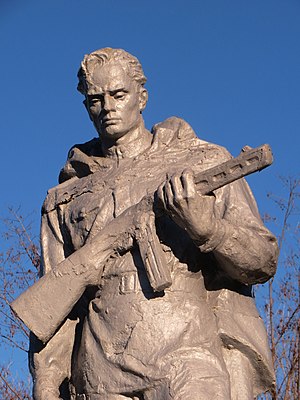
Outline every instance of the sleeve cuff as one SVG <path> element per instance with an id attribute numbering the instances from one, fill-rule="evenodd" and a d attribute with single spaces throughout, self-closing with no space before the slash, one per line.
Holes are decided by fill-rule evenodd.
<path id="1" fill-rule="evenodd" d="M 226 235 L 226 227 L 224 223 L 220 221 L 217 221 L 217 225 L 214 234 L 204 243 L 198 246 L 200 247 L 201 252 L 206 253 L 210 252 L 214 250 L 220 245 L 224 242 L 224 239 Z"/>

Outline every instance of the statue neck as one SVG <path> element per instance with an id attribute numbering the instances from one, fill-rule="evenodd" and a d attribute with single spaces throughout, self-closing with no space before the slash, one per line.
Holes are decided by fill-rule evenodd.
<path id="1" fill-rule="evenodd" d="M 132 158 L 140 154 L 144 151 L 151 146 L 152 139 L 152 135 L 145 127 L 143 122 L 135 129 L 129 132 L 125 135 L 115 141 L 110 140 L 105 138 L 100 138 L 103 153 L 105 157 L 121 159 L 119 158 Z"/>

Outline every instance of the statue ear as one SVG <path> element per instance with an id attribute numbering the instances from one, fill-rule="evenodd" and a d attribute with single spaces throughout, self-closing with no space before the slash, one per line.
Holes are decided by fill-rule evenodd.
<path id="1" fill-rule="evenodd" d="M 90 111 L 87 100 L 86 98 L 83 102 L 84 105 L 88 113 L 90 119 L 92 122 L 91 114 L 90 116 Z"/>
<path id="2" fill-rule="evenodd" d="M 141 113 L 145 108 L 148 100 L 148 91 L 144 88 L 142 87 L 140 91 L 140 97 L 139 104 Z"/>

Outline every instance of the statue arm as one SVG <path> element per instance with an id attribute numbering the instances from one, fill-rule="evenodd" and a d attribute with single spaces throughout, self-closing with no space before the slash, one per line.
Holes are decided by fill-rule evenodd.
<path id="1" fill-rule="evenodd" d="M 224 271 L 232 278 L 237 280 L 245 284 L 263 283 L 272 277 L 275 273 L 278 254 L 277 240 L 264 225 L 260 217 L 254 197 L 248 185 L 243 178 L 233 183 L 215 191 L 216 200 L 214 204 L 217 228 L 209 239 L 204 243 L 199 245 L 200 250 L 205 253 L 212 252 L 220 268 Z"/>
<path id="2" fill-rule="evenodd" d="M 245 284 L 263 283 L 273 276 L 275 272 L 278 253 L 276 239 L 266 228 L 260 218 L 254 198 L 245 180 L 241 179 L 214 191 L 212 195 L 202 195 L 197 191 L 192 170 L 187 170 L 182 173 L 178 173 L 167 179 L 158 189 L 158 197 L 164 208 L 173 220 L 188 233 L 191 238 L 203 253 L 212 253 L 218 266 L 231 278 Z"/>
<path id="3" fill-rule="evenodd" d="M 59 399 L 60 387 L 64 380 L 70 377 L 71 361 L 75 335 L 75 329 L 78 321 L 67 319 L 55 335 L 45 345 L 36 337 L 32 334 L 30 340 L 29 363 L 34 385 L 33 394 L 35 400 L 55 400 Z M 56 212 L 55 210 L 42 216 L 41 231 L 41 242 L 42 258 L 41 262 L 42 266 L 41 273 L 43 275 L 51 270 L 52 266 L 59 264 L 65 257 L 64 245 L 60 230 L 59 224 Z"/>

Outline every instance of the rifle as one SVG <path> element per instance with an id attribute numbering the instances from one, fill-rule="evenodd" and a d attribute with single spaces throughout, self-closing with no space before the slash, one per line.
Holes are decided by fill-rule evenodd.
<path id="1" fill-rule="evenodd" d="M 51 338 L 69 314 L 88 286 L 97 283 L 102 275 L 104 267 L 110 259 L 114 259 L 130 249 L 137 242 L 149 281 L 154 291 L 161 291 L 171 286 L 172 282 L 170 271 L 167 270 L 163 252 L 155 228 L 155 216 L 161 212 L 154 196 L 147 195 L 139 203 L 130 207 L 111 222 L 96 235 L 91 243 L 86 244 L 68 257 L 46 274 L 9 305 L 13 311 L 37 337 L 45 343 Z M 272 164 L 273 160 L 271 148 L 266 144 L 254 149 L 245 146 L 239 156 L 195 175 L 194 179 L 198 193 L 204 195 L 245 176 L 263 169 Z"/>

